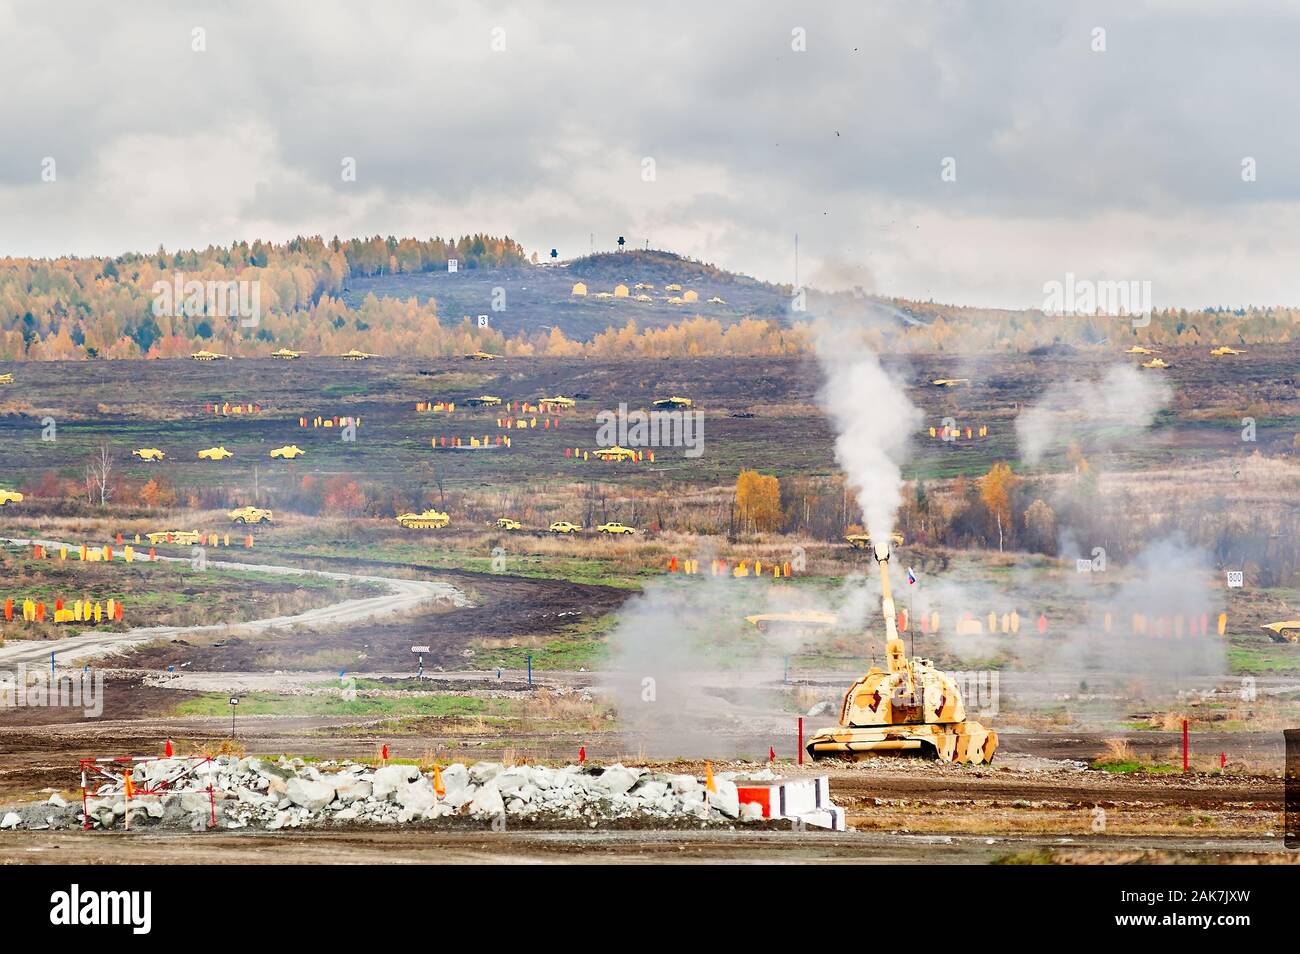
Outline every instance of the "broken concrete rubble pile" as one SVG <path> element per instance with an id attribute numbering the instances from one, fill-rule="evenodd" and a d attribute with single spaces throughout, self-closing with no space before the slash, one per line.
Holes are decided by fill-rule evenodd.
<path id="1" fill-rule="evenodd" d="M 140 795 L 155 782 L 174 777 L 180 760 L 161 759 L 137 763 L 132 776 L 137 793 L 129 801 L 132 827 L 154 824 L 198 830 L 208 828 L 214 807 L 219 828 L 276 830 L 337 823 L 404 824 L 457 816 L 487 821 L 512 820 L 575 821 L 594 828 L 604 821 L 630 820 L 651 825 L 692 821 L 721 823 L 789 819 L 794 823 L 842 829 L 842 815 L 800 809 L 799 814 L 783 814 L 755 802 L 741 803 L 740 794 L 749 785 L 769 786 L 783 784 L 771 771 L 716 774 L 712 791 L 695 775 L 659 773 L 615 764 L 604 768 L 570 765 L 561 768 L 484 762 L 448 765 L 436 779 L 413 765 L 393 764 L 378 768 L 352 762 L 308 764 L 299 759 L 221 756 L 200 765 L 185 781 L 186 790 Z M 0 827 L 27 829 L 84 826 L 81 804 L 66 804 L 56 795 L 49 801 L 1 814 Z M 92 829 L 121 828 L 128 808 L 120 786 L 106 786 L 87 797 L 86 810 Z"/>

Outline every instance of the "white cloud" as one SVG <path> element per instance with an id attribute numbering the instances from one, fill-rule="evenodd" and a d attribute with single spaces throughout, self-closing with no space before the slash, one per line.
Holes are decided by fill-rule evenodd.
<path id="1" fill-rule="evenodd" d="M 507 232 L 542 252 L 585 253 L 592 231 L 603 248 L 621 234 L 780 282 L 792 279 L 792 236 L 800 233 L 804 275 L 870 274 L 880 293 L 984 305 L 1036 306 L 1045 281 L 1064 274 L 1151 280 L 1157 305 L 1294 303 L 1299 181 L 1286 171 L 1300 148 L 1300 127 L 1284 122 L 1300 82 L 1291 66 L 1296 10 L 1262 3 L 1248 12 L 1157 2 L 1065 7 L 1032 3 L 794 7 L 673 0 L 652 5 L 433 4 L 413 1 L 374 8 L 339 2 L 301 8 L 242 3 L 188 10 L 155 1 L 121 11 L 91 3 L 20 9 L 0 2 L 6 56 L 0 57 L 0 120 L 8 147 L 0 155 L 0 255 L 101 254 L 296 234 Z M 1259 181 L 1242 183 L 1239 162 L 1248 154 L 1259 162 Z M 57 184 L 38 180 L 44 155 L 60 163 Z M 340 182 L 341 157 L 357 158 L 358 182 Z M 1107 53 L 1089 51 L 1090 30 L 1107 27 Z M 207 30 L 207 53 L 189 49 L 193 26 Z M 789 49 L 794 26 L 807 30 L 808 52 Z M 944 156 L 957 159 L 957 181 L 939 180 Z M 656 160 L 657 182 L 641 181 L 643 156 Z M 506 30 L 506 52 L 489 49 L 494 27 Z"/>

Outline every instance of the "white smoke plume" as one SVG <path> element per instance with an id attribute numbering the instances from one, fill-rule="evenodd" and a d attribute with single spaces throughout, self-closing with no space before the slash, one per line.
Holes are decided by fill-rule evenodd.
<path id="1" fill-rule="evenodd" d="M 893 531 L 902 496 L 903 478 L 901 470 L 909 442 L 923 420 L 922 412 L 909 400 L 903 384 L 890 376 L 863 337 L 866 324 L 821 321 L 816 324 L 817 355 L 825 377 L 819 396 L 837 434 L 834 446 L 836 457 L 856 495 L 868 532 L 878 540 Z"/>
<path id="2" fill-rule="evenodd" d="M 672 578 L 652 581 L 624 604 L 616 627 L 610 632 L 611 667 L 606 679 L 625 742 L 634 753 L 655 757 L 707 756 L 727 757 L 734 754 L 732 741 L 743 720 L 736 706 L 716 689 L 725 682 L 727 665 L 742 660 L 753 666 L 753 646 L 746 647 L 743 628 L 746 609 L 740 589 L 717 577 L 686 580 Z"/>
<path id="3" fill-rule="evenodd" d="M 1213 585 L 1212 554 L 1177 535 L 1153 541 L 1126 566 L 1108 568 L 1103 586 L 1090 586 L 1082 604 L 1089 616 L 1077 630 L 1055 644 L 1056 654 L 1050 666 L 1069 671 L 1118 674 L 1125 680 L 1140 680 L 1151 694 L 1169 696 L 1190 686 L 1188 679 L 1223 676 L 1227 671 L 1225 640 L 1217 635 L 1217 615 L 1223 608 L 1222 591 Z M 1146 632 L 1134 633 L 1134 616 L 1145 618 Z M 1106 616 L 1110 616 L 1110 633 L 1106 632 Z"/>
<path id="4" fill-rule="evenodd" d="M 1173 394 L 1170 386 L 1157 374 L 1147 373 L 1128 365 L 1115 365 L 1106 370 L 1099 379 L 1055 384 L 1050 386 L 1038 402 L 1020 413 L 1016 420 L 1016 431 L 1021 457 L 1031 466 L 1038 464 L 1046 454 L 1064 447 L 1076 440 L 1093 448 L 1103 450 L 1133 436 L 1136 431 L 1150 427 L 1158 413 L 1169 404 Z"/>
<path id="5" fill-rule="evenodd" d="M 774 585 L 750 578 L 704 577 L 655 579 L 624 604 L 618 623 L 609 635 L 610 665 L 600 685 L 608 691 L 629 754 L 660 758 L 760 756 L 788 739 L 796 714 L 788 708 L 789 692 L 782 684 L 787 664 L 798 668 L 797 654 L 838 641 L 850 658 L 843 661 L 850 673 L 865 668 L 871 653 L 880 662 L 884 639 L 871 634 L 879 631 L 879 588 L 860 576 L 851 576 L 839 587 Z M 752 613 L 832 614 L 838 622 L 828 630 L 822 626 L 778 625 L 763 633 L 744 618 Z"/>

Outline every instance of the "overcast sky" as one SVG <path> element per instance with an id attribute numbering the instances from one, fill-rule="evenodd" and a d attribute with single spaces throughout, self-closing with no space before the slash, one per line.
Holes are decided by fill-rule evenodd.
<path id="1" fill-rule="evenodd" d="M 326 235 L 508 233 L 544 255 L 555 246 L 563 258 L 611 246 L 620 234 L 774 281 L 792 281 L 796 232 L 804 282 L 967 304 L 1039 307 L 1045 282 L 1065 277 L 1151 281 L 1155 305 L 1300 304 L 1300 69 L 1300 4 L 1165 2 L 1103 4 L 959 2 L 591 2 L 9 3 L 0 4 L 0 255 L 106 254 L 315 233 Z M 343 158 L 356 159 L 356 181 L 342 181 Z M 55 182 L 41 181 L 45 157 L 55 159 Z M 1255 160 L 1256 181 L 1243 181 L 1244 158 Z M 946 156 L 955 160 L 955 182 L 941 177 Z"/>

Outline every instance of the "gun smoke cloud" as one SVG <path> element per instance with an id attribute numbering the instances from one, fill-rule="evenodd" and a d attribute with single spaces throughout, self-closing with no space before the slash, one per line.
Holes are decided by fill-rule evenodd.
<path id="1" fill-rule="evenodd" d="M 1051 385 L 1037 403 L 1021 412 L 1015 423 L 1020 454 L 1028 465 L 1036 465 L 1048 454 L 1063 448 L 1073 441 L 1084 443 L 1095 449 L 1105 450 L 1151 426 L 1159 412 L 1171 402 L 1172 390 L 1162 378 L 1126 365 L 1109 367 L 1097 380 L 1083 380 Z"/>
<path id="2" fill-rule="evenodd" d="M 769 586 L 753 579 L 724 577 L 670 578 L 652 581 L 626 602 L 609 637 L 611 663 L 601 682 L 617 714 L 624 742 L 631 752 L 651 757 L 762 757 L 773 739 L 789 733 L 790 724 L 782 685 L 787 659 L 829 640 L 858 660 L 871 648 L 883 653 L 883 646 L 863 642 L 862 620 L 878 610 L 879 588 L 856 575 L 837 588 Z M 831 628 L 791 625 L 763 633 L 744 618 L 755 613 L 807 613 L 811 611 L 827 612 L 838 620 Z"/>
<path id="3" fill-rule="evenodd" d="M 861 334 L 864 326 L 823 320 L 816 322 L 816 351 L 825 379 L 819 398 L 837 433 L 834 449 L 837 459 L 854 491 L 869 533 L 878 540 L 892 532 L 902 499 L 903 478 L 901 468 L 906 457 L 909 441 L 922 422 L 923 414 L 909 399 L 903 385 L 888 374 Z"/>

